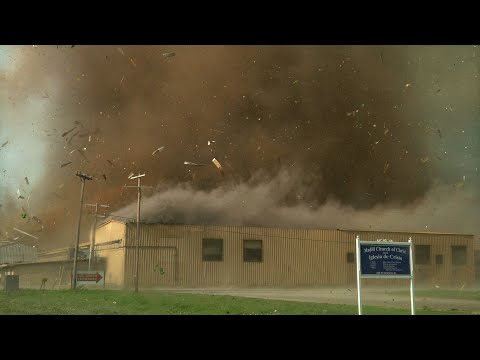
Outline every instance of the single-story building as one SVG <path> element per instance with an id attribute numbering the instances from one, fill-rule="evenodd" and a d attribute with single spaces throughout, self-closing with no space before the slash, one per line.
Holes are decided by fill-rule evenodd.
<path id="1" fill-rule="evenodd" d="M 415 280 L 417 286 L 468 287 L 474 283 L 475 276 L 473 235 L 424 232 L 411 233 L 405 232 L 384 232 L 368 231 L 279 228 L 233 226 L 188 225 L 149 223 L 140 223 L 139 261 L 139 288 L 170 287 L 300 287 L 353 285 L 356 281 L 355 240 L 357 235 L 363 240 L 375 240 L 407 241 L 411 236 L 413 244 Z M 106 287 L 131 288 L 134 284 L 136 249 L 136 223 L 110 220 L 96 227 L 95 255 L 105 269 Z M 368 279 L 365 284 L 385 284 L 386 280 Z M 387 280 L 391 284 L 403 284 L 407 280 Z"/>

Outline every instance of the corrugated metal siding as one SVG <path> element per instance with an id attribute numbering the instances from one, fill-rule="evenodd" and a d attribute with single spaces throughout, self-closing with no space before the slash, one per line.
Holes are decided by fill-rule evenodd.
<path id="1" fill-rule="evenodd" d="M 0 264 L 20 263 L 25 262 L 35 262 L 37 257 L 37 249 L 31 246 L 26 245 L 22 244 L 9 244 L 0 246 Z"/>
<path id="2" fill-rule="evenodd" d="M 347 263 L 347 252 L 355 253 L 355 238 L 357 234 L 364 240 L 389 239 L 395 241 L 407 241 L 411 235 L 414 245 L 431 245 L 431 265 L 418 265 L 414 268 L 418 278 L 423 278 L 429 284 L 455 285 L 459 283 L 471 284 L 474 279 L 473 252 L 473 236 L 463 235 L 390 233 L 384 232 L 362 232 L 314 229 L 293 229 L 249 227 L 142 224 L 140 231 L 141 236 L 139 261 L 140 267 L 140 287 L 170 286 L 174 284 L 186 287 L 268 286 L 288 287 L 356 284 L 356 263 Z M 116 234 L 104 230 L 101 241 L 101 227 L 97 232 L 97 242 L 109 242 L 123 232 L 124 262 L 119 259 L 107 267 L 106 271 L 123 272 L 124 282 L 129 287 L 133 285 L 135 258 L 136 223 L 125 224 L 122 230 L 117 224 Z M 204 238 L 223 238 L 223 261 L 219 262 L 202 261 L 202 242 Z M 261 263 L 243 262 L 243 240 L 262 240 L 263 259 Z M 463 245 L 467 247 L 467 266 L 452 266 L 451 245 Z M 405 280 L 385 280 L 367 279 L 364 285 L 405 285 Z M 438 253 L 443 255 L 443 265 L 435 265 L 435 257 Z M 164 272 L 163 276 L 158 271 L 161 267 Z"/>
<path id="3" fill-rule="evenodd" d="M 2 274 L 2 279 L 5 279 L 6 272 L 12 272 L 16 275 L 19 275 L 20 287 L 22 289 L 39 289 L 42 283 L 42 278 L 47 278 L 46 289 L 66 289 L 71 287 L 71 281 L 73 265 L 73 261 L 48 262 L 25 264 L 19 264 L 11 265 L 0 270 Z M 82 261 L 78 261 L 78 270 L 88 270 L 88 262 Z"/>

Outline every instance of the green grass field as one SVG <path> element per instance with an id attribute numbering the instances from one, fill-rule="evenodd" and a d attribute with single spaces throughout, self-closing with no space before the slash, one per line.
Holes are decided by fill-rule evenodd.
<path id="1" fill-rule="evenodd" d="M 133 315 L 137 314 L 212 315 L 354 315 L 357 311 L 356 306 L 297 302 L 246 298 L 230 296 L 183 294 L 179 294 L 160 292 L 148 292 L 136 294 L 131 292 L 92 290 L 61 291 L 22 290 L 14 292 L 0 292 L 0 314 L 30 314 L 71 315 L 75 314 L 86 315 L 114 315 L 118 314 Z M 409 310 L 366 306 L 363 311 L 367 315 L 409 315 Z M 459 311 L 455 312 L 419 310 L 417 314 L 469 314 Z"/>
<path id="2" fill-rule="evenodd" d="M 430 290 L 415 290 L 415 296 L 418 297 L 440 298 L 451 299 L 473 300 L 480 301 L 480 291 L 476 290 L 462 290 L 464 291 L 456 290 L 451 290 L 434 289 Z M 409 295 L 409 291 L 392 291 L 391 294 L 396 294 Z"/>

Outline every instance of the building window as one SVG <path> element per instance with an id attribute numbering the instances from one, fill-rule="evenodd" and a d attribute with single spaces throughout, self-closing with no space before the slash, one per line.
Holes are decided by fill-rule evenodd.
<path id="1" fill-rule="evenodd" d="M 355 256 L 353 252 L 347 252 L 347 263 L 354 263 L 355 261 Z"/>
<path id="2" fill-rule="evenodd" d="M 467 253 L 466 246 L 452 246 L 452 264 L 455 265 L 466 265 L 467 261 Z"/>
<path id="3" fill-rule="evenodd" d="M 223 261 L 223 239 L 202 239 L 202 257 L 203 261 Z"/>
<path id="4" fill-rule="evenodd" d="M 436 264 L 438 265 L 442 265 L 443 263 L 443 255 L 436 255 Z"/>
<path id="5" fill-rule="evenodd" d="M 430 258 L 430 245 L 415 245 L 415 263 L 421 265 L 428 265 L 431 263 Z"/>
<path id="6" fill-rule="evenodd" d="M 262 262 L 262 240 L 244 240 L 243 243 L 243 256 L 244 262 Z"/>

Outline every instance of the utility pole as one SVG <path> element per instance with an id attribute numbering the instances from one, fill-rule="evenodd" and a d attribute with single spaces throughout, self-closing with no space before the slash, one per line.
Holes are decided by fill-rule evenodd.
<path id="1" fill-rule="evenodd" d="M 90 206 L 95 207 L 95 212 L 93 216 L 95 217 L 93 230 L 93 234 L 90 245 L 89 256 L 89 268 L 88 266 L 89 271 L 91 270 L 92 260 L 93 259 L 94 261 L 95 253 L 95 240 L 97 224 L 98 217 L 102 217 L 104 218 L 106 217 L 106 213 L 103 215 L 98 215 L 98 208 L 100 207 L 105 208 L 109 208 L 109 206 L 107 205 L 98 205 L 98 203 L 94 203 L 96 204 L 85 204 L 85 206 Z"/>
<path id="2" fill-rule="evenodd" d="M 137 179 L 137 186 L 124 186 L 127 187 L 133 187 L 138 189 L 137 213 L 137 220 L 136 218 L 137 225 L 136 230 L 135 261 L 135 269 L 134 273 L 135 285 L 135 292 L 138 293 L 139 281 L 139 258 L 140 226 L 140 215 L 141 193 L 141 188 L 154 188 L 149 186 L 141 186 L 141 178 L 145 176 L 145 174 L 140 174 L 136 176 L 133 176 L 133 173 L 127 178 L 131 180 Z"/>
<path id="3" fill-rule="evenodd" d="M 93 180 L 93 177 L 89 175 L 83 173 L 77 172 L 76 176 L 78 176 L 81 180 L 82 185 L 81 188 L 80 207 L 78 225 L 77 229 L 76 242 L 75 250 L 74 254 L 73 275 L 72 287 L 75 291 L 76 288 L 77 276 L 77 260 L 79 248 L 80 231 L 81 225 L 82 212 L 83 204 L 84 193 L 85 181 L 88 180 Z"/>

